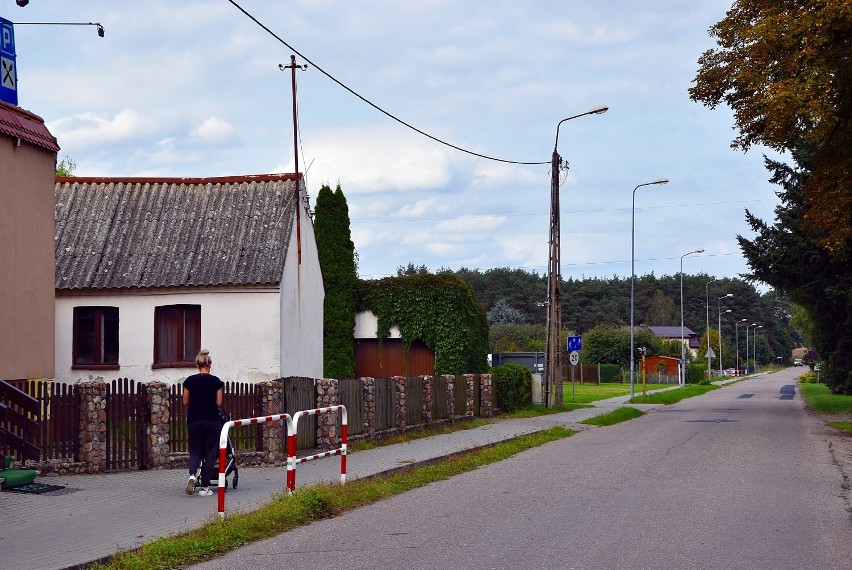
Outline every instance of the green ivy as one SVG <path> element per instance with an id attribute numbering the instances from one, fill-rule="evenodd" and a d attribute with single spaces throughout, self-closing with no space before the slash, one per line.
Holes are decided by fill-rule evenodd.
<path id="1" fill-rule="evenodd" d="M 392 325 L 399 328 L 404 351 L 408 351 L 414 340 L 419 340 L 435 352 L 435 373 L 442 374 L 482 373 L 487 371 L 488 334 L 489 329 L 484 308 L 477 299 L 469 285 L 454 276 L 446 275 L 412 275 L 369 281 L 359 281 L 358 311 L 372 311 L 378 319 L 377 337 L 380 343 L 389 336 Z"/>

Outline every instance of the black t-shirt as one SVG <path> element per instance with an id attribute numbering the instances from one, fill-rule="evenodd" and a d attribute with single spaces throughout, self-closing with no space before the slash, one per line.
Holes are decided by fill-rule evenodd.
<path id="1" fill-rule="evenodd" d="M 187 412 L 187 422 L 213 420 L 217 421 L 221 420 L 218 410 L 216 399 L 216 394 L 219 389 L 223 388 L 224 384 L 219 378 L 213 375 L 200 373 L 189 376 L 183 383 L 183 387 L 190 392 L 189 406 Z"/>

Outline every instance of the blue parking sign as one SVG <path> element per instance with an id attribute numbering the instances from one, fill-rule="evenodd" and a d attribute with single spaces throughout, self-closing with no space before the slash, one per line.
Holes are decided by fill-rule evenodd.
<path id="1" fill-rule="evenodd" d="M 582 336 L 568 336 L 567 339 L 567 351 L 578 351 L 582 349 Z"/>
<path id="2" fill-rule="evenodd" d="M 18 104 L 17 87 L 16 60 L 13 23 L 3 18 L 0 18 L 0 100 L 16 105 Z"/>

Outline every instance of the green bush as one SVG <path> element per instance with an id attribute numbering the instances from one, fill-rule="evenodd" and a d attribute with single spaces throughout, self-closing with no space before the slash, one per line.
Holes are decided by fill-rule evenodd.
<path id="1" fill-rule="evenodd" d="M 604 383 L 617 382 L 622 380 L 620 366 L 613 364 L 599 364 L 600 376 L 600 382 Z"/>
<path id="2" fill-rule="evenodd" d="M 816 373 L 812 371 L 809 371 L 799 376 L 798 381 L 802 383 L 818 383 L 818 378 Z"/>
<path id="3" fill-rule="evenodd" d="M 505 364 L 492 369 L 493 380 L 496 386 L 497 405 L 503 412 L 512 412 L 531 403 L 532 397 L 532 373 L 529 368 L 513 362 Z"/>
<path id="4" fill-rule="evenodd" d="M 687 384 L 700 384 L 706 381 L 707 373 L 707 366 L 703 363 L 689 363 L 686 368 L 685 380 Z"/>

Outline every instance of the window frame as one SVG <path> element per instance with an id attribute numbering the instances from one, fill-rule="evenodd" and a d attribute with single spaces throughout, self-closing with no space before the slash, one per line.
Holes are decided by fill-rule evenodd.
<path id="1" fill-rule="evenodd" d="M 82 305 L 73 307 L 72 322 L 72 351 L 71 368 L 77 370 L 120 370 L 120 324 L 119 307 L 113 306 L 94 306 Z M 79 343 L 81 339 L 80 322 L 84 311 L 90 312 L 94 319 L 94 329 L 92 333 L 93 340 L 91 358 L 94 362 L 79 362 L 82 356 L 79 351 Z M 107 344 L 113 342 L 107 340 L 107 336 L 110 332 L 105 321 L 106 313 L 113 313 L 115 321 L 114 339 L 115 347 L 115 362 L 105 362 L 107 356 L 106 352 Z"/>
<path id="2" fill-rule="evenodd" d="M 171 304 L 155 306 L 154 315 L 154 336 L 152 369 L 167 368 L 195 368 L 195 356 L 200 352 L 201 337 L 201 306 L 197 304 Z M 166 318 L 175 318 L 173 326 L 177 326 L 175 342 L 176 346 L 171 347 L 175 354 L 182 352 L 183 359 L 167 359 L 160 355 L 160 337 Z M 187 325 L 195 325 L 195 336 L 198 345 L 187 351 L 186 342 L 186 331 Z M 175 310 L 180 311 L 179 318 L 163 314 Z M 187 315 L 189 311 L 196 313 L 189 321 Z"/>

